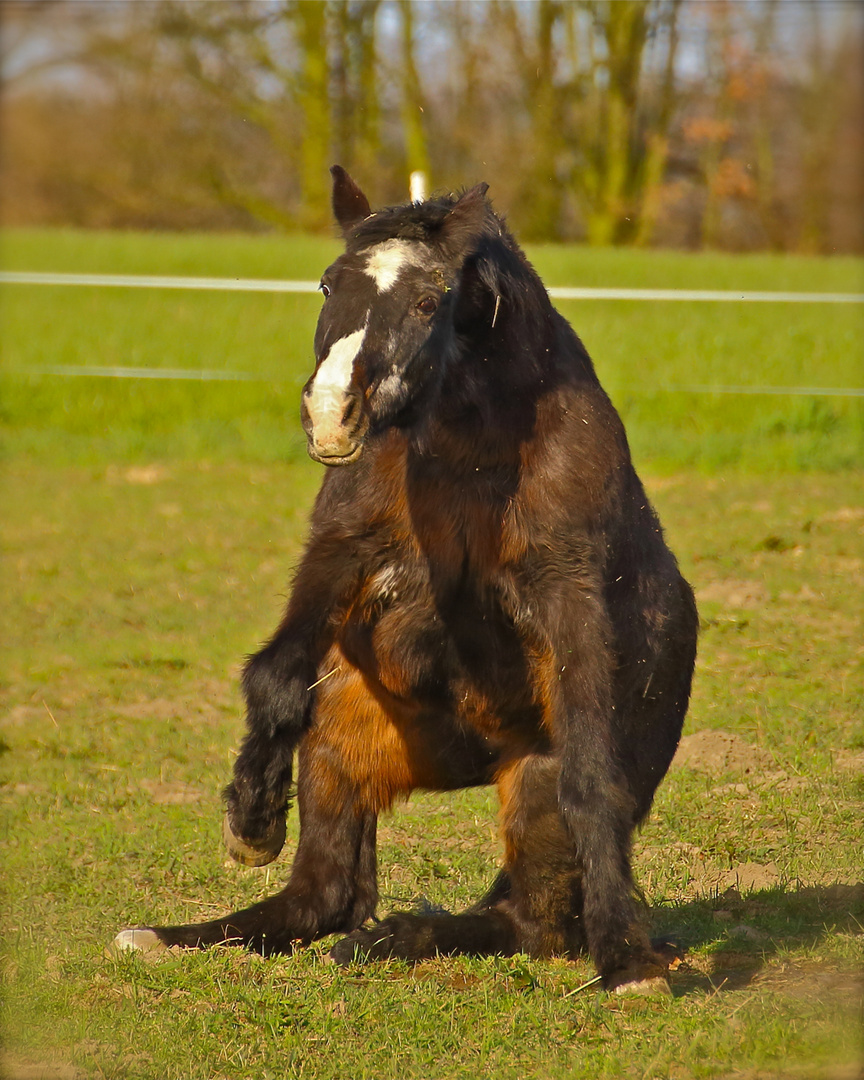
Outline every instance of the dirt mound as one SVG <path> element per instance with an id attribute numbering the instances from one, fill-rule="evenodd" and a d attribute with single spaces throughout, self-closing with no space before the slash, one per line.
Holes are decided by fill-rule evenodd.
<path id="1" fill-rule="evenodd" d="M 760 581 L 727 579 L 713 582 L 706 585 L 696 591 L 697 602 L 716 602 L 727 608 L 757 608 L 763 605 L 769 598 L 768 591 Z"/>
<path id="2" fill-rule="evenodd" d="M 715 886 L 719 893 L 732 888 L 742 895 L 752 892 L 765 890 L 777 886 L 780 882 L 781 876 L 778 868 L 774 862 L 764 864 L 748 862 L 739 865 L 721 874 Z"/>
<path id="3" fill-rule="evenodd" d="M 714 775 L 727 772 L 749 773 L 763 768 L 772 762 L 772 757 L 767 751 L 748 743 L 739 737 L 721 730 L 705 730 L 682 737 L 671 767 L 687 767 L 695 771 Z"/>
<path id="4" fill-rule="evenodd" d="M 144 779 L 140 781 L 140 785 L 148 794 L 154 803 L 158 805 L 182 805 L 197 802 L 203 797 L 201 791 L 185 783 L 179 782 L 164 782 Z"/>

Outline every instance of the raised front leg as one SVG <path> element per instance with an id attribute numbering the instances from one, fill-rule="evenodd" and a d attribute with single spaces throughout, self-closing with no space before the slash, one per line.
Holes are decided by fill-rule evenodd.
<path id="1" fill-rule="evenodd" d="M 291 782 L 294 752 L 310 721 L 316 675 L 315 650 L 309 648 L 294 627 L 281 629 L 269 644 L 247 662 L 243 678 L 243 687 L 247 704 L 247 733 L 235 763 L 233 780 L 224 791 L 226 806 L 223 837 L 231 856 L 248 866 L 261 866 L 273 860 L 280 852 L 285 840 L 285 816 Z"/>
<path id="2" fill-rule="evenodd" d="M 311 722 L 317 687 L 326 667 L 336 628 L 360 571 L 350 545 L 314 533 L 300 567 L 284 619 L 269 643 L 247 661 L 242 680 L 247 707 L 247 732 L 234 767 L 234 778 L 225 790 L 226 812 L 223 834 L 230 855 L 247 865 L 265 865 L 278 855 L 283 845 L 294 752 Z"/>

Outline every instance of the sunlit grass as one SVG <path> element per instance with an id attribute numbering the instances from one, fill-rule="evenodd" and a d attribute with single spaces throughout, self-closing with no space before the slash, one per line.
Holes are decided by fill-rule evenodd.
<path id="1" fill-rule="evenodd" d="M 699 597 L 703 633 L 687 732 L 726 731 L 738 741 L 735 767 L 673 769 L 633 852 L 655 929 L 685 940 L 689 958 L 672 976 L 673 1000 L 620 1001 L 580 988 L 594 975 L 589 962 L 461 959 L 342 972 L 324 961 L 328 941 L 289 958 L 265 960 L 234 951 L 168 957 L 155 964 L 104 955 L 105 946 L 122 925 L 201 919 L 257 900 L 283 881 L 298 825 L 292 814 L 286 856 L 258 872 L 226 862 L 219 841 L 220 799 L 242 731 L 239 665 L 277 623 L 321 471 L 307 459 L 296 416 L 299 390 L 310 369 L 316 296 L 10 287 L 2 288 L 3 603 L 0 607 L 0 837 L 3 847 L 3 1075 L 105 1076 L 125 1080 L 273 1080 L 279 1078 L 672 1078 L 849 1076 L 857 1058 L 864 913 L 860 821 L 864 702 L 860 578 L 864 555 L 862 471 L 862 402 L 837 398 L 716 396 L 682 392 L 681 386 L 706 385 L 861 386 L 862 311 L 851 307 L 563 302 L 620 411 L 673 546 Z M 339 246 L 309 239 L 30 232 L 7 235 L 2 258 L 9 269 L 315 278 Z M 488 885 L 500 857 L 494 791 L 418 795 L 380 822 L 381 913 L 423 900 L 458 909 Z M 861 261 L 603 252 L 572 248 L 531 252 L 549 284 L 860 291 Z M 237 372 L 261 381 L 194 383 L 44 377 L 26 372 L 58 365 L 196 368 Z M 754 893 L 728 888 L 745 871 L 762 877 Z"/>
<path id="2" fill-rule="evenodd" d="M 0 295 L 4 376 L 0 420 L 6 454 L 24 453 L 58 461 L 127 460 L 180 456 L 269 461 L 294 459 L 303 453 L 297 417 L 299 390 L 312 368 L 311 342 L 320 302 L 315 295 L 213 293 L 7 285 Z M 864 306 L 603 301 L 562 301 L 558 305 L 588 346 L 602 381 L 624 417 L 637 460 L 655 468 L 839 469 L 864 461 L 864 400 L 840 396 L 711 394 L 709 387 L 861 389 Z M 28 231 L 7 234 L 3 250 L 4 266 L 17 269 L 316 278 L 338 249 L 334 242 L 293 237 L 179 236 Z M 607 251 L 572 248 L 537 248 L 535 261 L 549 283 L 756 289 L 861 290 L 862 260 Z M 206 382 L 127 381 L 31 374 L 59 366 L 201 369 L 251 377 L 256 381 Z"/>
<path id="3" fill-rule="evenodd" d="M 6 645 L 0 716 L 5 926 L 2 968 L 6 1043 L 12 1062 L 57 1062 L 116 1078 L 407 1077 L 594 1077 L 705 1078 L 758 1068 L 767 1077 L 818 1075 L 820 1065 L 855 1061 L 864 904 L 860 858 L 860 755 L 864 750 L 861 610 L 851 584 L 862 556 L 861 475 L 703 476 L 692 472 L 648 480 L 671 540 L 699 594 L 703 628 L 688 731 L 727 730 L 750 756 L 730 770 L 674 769 L 636 846 L 634 864 L 658 932 L 677 934 L 691 950 L 673 979 L 674 1000 L 626 1003 L 578 989 L 594 975 L 589 961 L 451 960 L 341 972 L 323 960 L 328 942 L 293 957 L 266 961 L 235 951 L 169 957 L 155 964 L 104 956 L 104 947 L 125 924 L 201 919 L 262 898 L 283 882 L 298 828 L 291 814 L 287 854 L 271 868 L 248 871 L 226 861 L 219 840 L 220 799 L 243 728 L 238 664 L 275 625 L 320 472 L 310 464 L 166 463 L 61 467 L 30 460 L 5 464 L 4 585 L 0 632 Z M 381 913 L 425 899 L 455 909 L 475 898 L 490 881 L 500 856 L 493 791 L 417 795 L 380 822 Z M 772 884 L 751 894 L 727 890 L 735 872 L 755 864 Z"/>

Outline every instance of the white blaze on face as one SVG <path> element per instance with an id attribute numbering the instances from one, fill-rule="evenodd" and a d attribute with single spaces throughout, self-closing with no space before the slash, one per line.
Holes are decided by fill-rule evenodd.
<path id="1" fill-rule="evenodd" d="M 334 342 L 327 355 L 318 368 L 306 397 L 306 408 L 313 427 L 315 443 L 319 445 L 337 444 L 343 439 L 342 426 L 346 396 L 350 386 L 354 362 L 362 347 L 368 328 L 368 314 L 362 328 Z"/>
<path id="2" fill-rule="evenodd" d="M 375 281 L 379 293 L 388 291 L 396 282 L 402 269 L 407 266 L 421 266 L 423 262 L 416 244 L 401 240 L 388 240 L 372 248 L 367 257 L 363 272 Z"/>

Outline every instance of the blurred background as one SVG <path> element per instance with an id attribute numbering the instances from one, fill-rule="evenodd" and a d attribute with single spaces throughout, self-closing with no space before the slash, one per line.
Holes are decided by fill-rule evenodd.
<path id="1" fill-rule="evenodd" d="M 451 189 L 485 179 L 517 233 L 526 240 L 813 253 L 864 251 L 864 4 L 834 0 L 452 0 L 135 0 L 5 0 L 2 4 L 2 130 L 0 178 L 2 224 L 181 230 L 330 230 L 328 166 L 338 161 L 355 174 L 374 204 L 404 200 L 410 171 L 427 172 L 431 189 Z"/>

